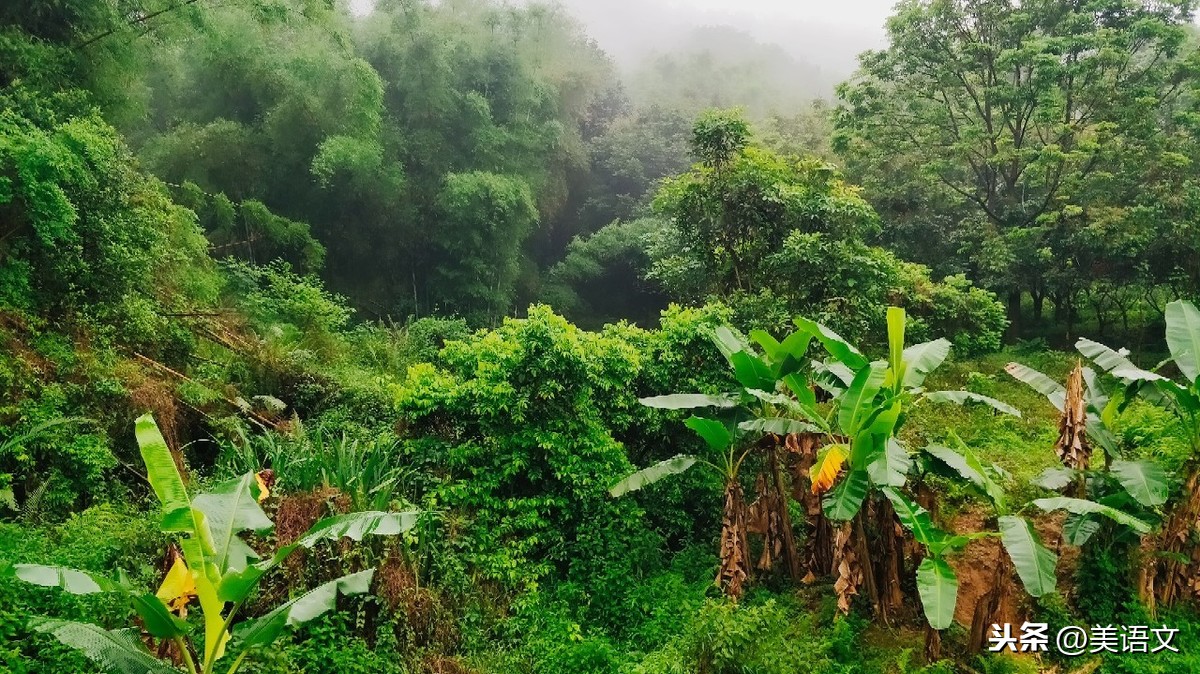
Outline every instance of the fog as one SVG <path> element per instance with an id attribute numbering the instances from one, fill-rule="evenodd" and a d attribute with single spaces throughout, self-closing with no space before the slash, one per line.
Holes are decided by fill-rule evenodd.
<path id="1" fill-rule="evenodd" d="M 728 27 L 747 34 L 766 47 L 779 47 L 808 73 L 805 79 L 823 95 L 831 94 L 833 84 L 846 78 L 855 68 L 857 54 L 884 44 L 884 22 L 891 13 L 895 0 L 744 0 L 559 0 L 560 4 L 584 25 L 588 33 L 626 72 L 638 68 L 648 57 L 685 49 L 696 50 L 696 29 L 707 27 Z M 374 0 L 349 0 L 357 13 L 367 13 Z M 516 4 L 525 4 L 531 0 L 514 0 Z"/>
<path id="2" fill-rule="evenodd" d="M 621 64 L 628 66 L 650 53 L 671 50 L 693 27 L 723 25 L 745 31 L 761 42 L 778 44 L 794 58 L 821 68 L 836 79 L 841 79 L 854 69 L 856 55 L 863 50 L 882 46 L 884 38 L 883 26 L 896 0 L 843 0 L 839 3 L 820 0 L 614 0 L 563 0 L 562 4 L 587 27 L 589 33 Z"/>

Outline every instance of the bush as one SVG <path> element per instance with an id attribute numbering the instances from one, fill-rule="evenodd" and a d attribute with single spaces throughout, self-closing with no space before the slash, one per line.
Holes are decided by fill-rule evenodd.
<path id="1" fill-rule="evenodd" d="M 878 344 L 886 342 L 881 326 L 886 325 L 884 314 L 888 306 L 904 306 L 910 318 L 909 333 L 913 341 L 946 337 L 953 342 L 959 355 L 973 355 L 998 349 L 1007 321 L 1003 305 L 990 292 L 977 288 L 963 277 L 949 277 L 940 283 L 932 281 L 927 267 L 901 260 L 886 250 L 852 240 L 839 240 L 825 234 L 794 232 L 788 236 L 780 250 L 767 258 L 766 264 L 776 282 L 753 294 L 737 293 L 731 301 L 738 309 L 740 324 L 779 329 L 790 327 L 791 316 L 801 314 L 827 325 L 849 339 Z"/>
<path id="2" fill-rule="evenodd" d="M 101 323 L 116 326 L 125 343 L 146 345 L 146 334 L 137 329 L 122 330 L 121 318 L 142 315 L 135 303 L 153 290 L 155 301 L 162 302 L 177 296 L 212 299 L 217 283 L 207 262 L 206 243 L 191 212 L 172 203 L 162 183 L 141 173 L 117 133 L 98 118 L 78 118 L 62 123 L 35 123 L 10 108 L 0 112 L 0 220 L 2 304 L 24 310 L 36 308 L 58 318 L 74 311 L 86 317 L 102 317 Z M 131 328 L 146 327 L 136 320 Z"/>
<path id="3" fill-rule="evenodd" d="M 738 605 L 726 600 L 710 599 L 704 603 L 684 633 L 661 649 L 650 654 L 632 671 L 638 674 L 689 674 L 693 672 L 708 672 L 712 674 L 816 674 L 851 671 L 834 660 L 834 639 L 818 629 L 811 614 L 790 610 L 783 602 L 771 599 L 757 606 Z"/>
<path id="4" fill-rule="evenodd" d="M 594 330 L 623 318 L 643 324 L 651 324 L 666 303 L 666 297 L 657 284 L 644 278 L 650 266 L 650 259 L 645 250 L 647 237 L 667 226 L 661 219 L 642 218 L 626 222 L 613 222 L 587 237 L 578 237 L 569 244 L 564 258 L 549 271 L 542 298 L 580 326 Z"/>
<path id="5" fill-rule="evenodd" d="M 29 527 L 0 522 L 0 559 L 64 566 L 113 575 L 118 568 L 126 572 L 135 583 L 151 586 L 159 572 L 154 563 L 162 554 L 166 541 L 158 531 L 156 517 L 132 512 L 114 505 L 105 504 L 93 507 L 72 516 L 60 524 L 49 527 Z M 109 628 L 126 626 L 132 612 L 128 605 L 109 595 L 72 595 L 61 592 L 48 592 L 0 573 L 0 670 L 30 674 L 75 674 L 94 670 L 93 664 L 48 636 L 27 631 L 25 624 L 32 613 L 99 623 Z"/>
<path id="6" fill-rule="evenodd" d="M 583 566 L 594 569 L 635 566 L 639 550 L 649 543 L 638 507 L 630 501 L 609 499 L 606 490 L 615 477 L 632 471 L 623 449 L 609 431 L 610 420 L 603 412 L 610 396 L 630 395 L 628 387 L 643 364 L 636 347 L 612 337 L 581 331 L 545 307 L 534 306 L 526 319 L 507 319 L 500 328 L 448 344 L 440 356 L 445 366 L 413 365 L 397 399 L 410 438 L 425 436 L 417 450 L 442 479 L 436 490 L 436 501 L 468 515 L 470 523 L 455 543 L 465 558 L 486 576 L 513 587 L 532 584 L 554 569 Z"/>
<path id="7" fill-rule="evenodd" d="M 345 298 L 327 291 L 319 280 L 312 276 L 304 277 L 295 274 L 287 263 L 278 260 L 265 266 L 255 266 L 230 259 L 223 264 L 230 283 L 225 290 L 245 312 L 261 337 L 270 336 L 301 349 L 311 350 L 327 356 L 334 354 L 339 343 L 337 339 L 338 333 L 345 328 L 353 312 L 347 305 Z"/>

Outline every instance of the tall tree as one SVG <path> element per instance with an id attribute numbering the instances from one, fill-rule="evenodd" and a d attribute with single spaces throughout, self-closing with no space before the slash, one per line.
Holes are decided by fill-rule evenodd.
<path id="1" fill-rule="evenodd" d="M 1009 295 L 1010 317 L 1018 318 L 1023 292 L 1030 293 L 1038 315 L 1056 266 L 1070 260 L 1061 247 L 1071 242 L 1092 183 L 1121 170 L 1123 153 L 1161 150 L 1159 121 L 1169 114 L 1185 90 L 1183 74 L 1192 66 L 1183 56 L 1186 30 L 1194 4 L 1189 0 L 1146 2 L 1135 0 L 905 0 L 887 24 L 889 47 L 862 55 L 858 76 L 839 87 L 836 148 L 847 157 L 852 176 L 861 179 L 878 205 L 907 205 L 908 212 L 936 209 L 939 213 L 924 223 L 908 223 L 913 241 L 931 241 L 934 255 L 961 254 L 960 263 L 978 280 Z"/>

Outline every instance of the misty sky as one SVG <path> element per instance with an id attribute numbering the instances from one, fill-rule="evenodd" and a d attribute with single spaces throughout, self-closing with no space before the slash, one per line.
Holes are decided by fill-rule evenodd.
<path id="1" fill-rule="evenodd" d="M 667 51 L 692 28 L 699 26 L 726 25 L 748 32 L 760 41 L 778 44 L 798 60 L 812 64 L 840 80 L 854 70 L 856 55 L 863 50 L 880 47 L 883 43 L 883 24 L 897 0 L 672 0 L 558 0 L 586 26 L 589 34 L 620 63 L 628 66 L 650 53 Z M 356 11 L 366 13 L 374 0 L 349 0 Z"/>

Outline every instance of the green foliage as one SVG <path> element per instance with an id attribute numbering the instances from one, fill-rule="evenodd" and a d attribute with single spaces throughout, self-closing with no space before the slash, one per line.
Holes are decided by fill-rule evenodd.
<path id="1" fill-rule="evenodd" d="M 577 238 L 569 244 L 565 257 L 549 270 L 542 293 L 545 300 L 581 327 L 595 329 L 623 318 L 645 325 L 651 324 L 667 301 L 657 285 L 644 279 L 650 267 L 650 259 L 646 251 L 647 239 L 663 228 L 665 223 L 655 218 L 642 218 L 627 222 L 616 221 L 585 238 Z"/>
<path id="2" fill-rule="evenodd" d="M 1044 495 L 1029 480 L 1053 462 L 1054 417 L 1038 397 L 997 376 L 1002 359 L 963 360 L 998 348 L 1008 321 L 990 288 L 1050 299 L 1069 324 L 1086 302 L 1103 332 L 1106 318 L 1165 319 L 1173 364 L 1149 372 L 1096 342 L 1084 347 L 1132 393 L 1091 410 L 1111 433 L 1111 472 L 1089 476 L 1092 500 L 1039 498 L 1034 505 L 1068 510 L 1067 535 L 1093 525 L 1074 603 L 1091 620 L 1145 620 L 1129 597 L 1127 544 L 1170 505 L 1167 478 L 1145 460 L 1186 468 L 1196 457 L 1197 314 L 1165 295 L 1197 288 L 1194 63 L 1183 61 L 1182 3 L 901 3 L 885 51 L 864 56 L 861 76 L 843 89 L 837 144 L 862 192 L 823 159 L 829 157 L 825 108 L 798 111 L 804 83 L 820 78 L 784 54 L 722 28 L 698 30 L 683 48 L 633 70 L 632 98 L 669 107 L 631 110 L 612 62 L 560 8 L 485 2 L 381 2 L 370 16 L 350 18 L 343 5 L 301 0 L 231 3 L 32 1 L 0 13 L 0 515 L 0 559 L 24 579 L 94 594 L 38 593 L 0 573 L 0 667 L 19 672 L 87 672 L 89 664 L 47 636 L 156 669 L 134 633 L 110 631 L 136 617 L 151 635 L 191 637 L 201 612 L 179 622 L 153 594 L 164 537 L 152 517 L 126 509 L 146 488 L 132 470 L 131 408 L 154 407 L 172 443 L 140 433 L 168 529 L 182 532 L 208 625 L 198 653 L 213 662 L 237 600 L 231 651 L 254 645 L 244 667 L 265 672 L 405 672 L 486 668 L 498 672 L 913 672 L 908 630 L 864 633 L 860 618 L 834 619 L 823 588 L 776 594 L 763 582 L 738 605 L 710 598 L 723 480 L 693 469 L 612 500 L 607 488 L 639 465 L 675 474 L 691 463 L 767 436 L 821 428 L 846 438 L 828 512 L 852 518 L 870 498 L 892 509 L 926 552 L 914 586 L 935 629 L 950 625 L 957 581 L 944 558 L 970 539 L 941 531 L 902 487 L 913 470 L 939 493 L 944 522 L 965 502 L 991 504 L 1018 572 L 1057 624 L 1079 620 L 1053 598 L 1053 558 L 1015 505 Z M 283 495 L 335 488 L 354 512 L 407 507 L 410 494 L 430 517 L 357 512 L 320 524 L 297 547 L 276 551 L 251 473 L 271 466 Z M 406 545 L 387 548 L 392 595 L 349 601 L 352 612 L 308 620 L 369 585 L 362 558 L 340 539 L 404 532 Z M 1100 672 L 1194 671 L 1189 653 L 1150 659 L 1106 658 Z M 686 116 L 717 103 L 771 114 L 758 141 L 739 114 L 706 112 L 689 128 Z M 787 341 L 754 331 L 754 346 L 725 327 L 789 329 L 797 312 L 813 318 Z M 1058 378 L 1067 360 L 1029 342 L 1020 358 Z M 517 303 L 534 296 L 552 301 L 591 333 L 540 307 L 501 323 Z M 968 441 L 910 457 L 905 448 L 943 441 L 952 426 Z M 192 497 L 175 470 L 178 454 L 207 493 Z M 979 671 L 1023 671 L 1018 660 L 984 658 Z M 307 621 L 291 643 L 267 649 L 288 625 Z M 113 125 L 124 131 L 143 165 L 173 186 L 144 174 Z M 427 636 L 449 622 L 466 640 Z M 314 593 L 292 592 L 302 578 L 319 580 Z M 831 357 L 811 364 L 813 338 Z M 670 306 L 649 329 L 668 296 L 694 307 Z M 1194 640 L 1192 619 L 1169 615 Z M 887 364 L 864 355 L 888 344 Z M 235 256 L 220 274 L 209 256 Z M 252 589 L 272 569 L 284 579 Z M 700 403 L 713 419 L 685 418 Z M 78 414 L 94 421 L 45 425 Z"/>
<path id="3" fill-rule="evenodd" d="M 533 229 L 538 217 L 534 200 L 528 184 L 518 178 L 483 172 L 447 174 L 438 202 L 441 224 L 435 237 L 439 262 L 434 269 L 432 295 L 436 309 L 450 313 L 461 313 L 478 323 L 494 323 L 511 307 L 518 275 L 520 244 Z"/>
<path id="4" fill-rule="evenodd" d="M 387 433 L 358 437 L 326 430 L 322 427 L 303 426 L 287 436 L 271 432 L 260 435 L 240 433 L 236 440 L 223 443 L 217 462 L 217 478 L 226 479 L 265 469 L 273 470 L 280 489 L 292 493 L 305 493 L 320 489 L 332 488 L 347 498 L 352 512 L 399 509 L 407 504 L 404 496 L 412 471 L 402 463 L 403 453 L 396 438 Z"/>
<path id="5" fill-rule="evenodd" d="M 6 476 L 6 488 L 11 490 L 12 500 L 8 508 L 19 513 L 24 520 L 35 522 L 47 516 L 65 513 L 81 503 L 112 493 L 104 486 L 105 476 L 118 464 L 103 433 L 98 433 L 94 422 L 84 419 L 58 416 L 74 405 L 63 386 L 55 384 L 43 388 L 40 396 L 23 401 L 12 408 L 0 407 L 0 411 L 13 414 L 16 423 L 1 430 L 4 439 L 0 441 L 0 473 Z"/>
<path id="6" fill-rule="evenodd" d="M 234 617 L 265 574 L 276 568 L 295 550 L 347 536 L 357 541 L 369 534 L 396 535 L 415 527 L 418 512 L 364 512 L 321 520 L 292 543 L 281 547 L 265 561 L 240 537 L 243 531 L 266 533 L 273 525 L 257 503 L 263 494 L 263 484 L 254 472 L 218 485 L 210 492 L 190 497 L 167 444 L 149 414 L 136 423 L 136 435 L 149 482 L 161 506 L 160 528 L 164 533 L 187 534 L 178 541 L 184 555 L 174 563 L 191 582 L 167 580 L 155 595 L 139 589 L 123 577 L 115 582 L 100 575 L 35 564 L 18 564 L 11 570 L 20 579 L 33 584 L 60 588 L 71 594 L 113 593 L 132 604 L 141 623 L 152 637 L 176 641 L 189 672 L 211 674 L 230 642 L 241 651 L 228 670 L 233 673 L 252 650 L 270 646 L 285 630 L 335 608 L 338 595 L 363 594 L 369 590 L 374 568 L 334 579 L 259 616 L 239 623 L 230 635 Z M 35 631 L 50 634 L 110 671 L 126 674 L 179 671 L 151 653 L 142 641 L 124 629 L 112 630 L 91 623 L 36 617 L 29 625 Z M 192 626 L 177 616 L 169 602 L 182 601 L 185 607 L 194 594 L 204 615 L 204 639 L 194 658 L 186 641 Z"/>
<path id="7" fill-rule="evenodd" d="M 631 220 L 642 214 L 657 182 L 663 178 L 684 171 L 689 165 L 688 154 L 691 122 L 684 114 L 659 107 L 651 107 L 614 120 L 601 134 L 589 141 L 588 146 L 593 184 L 579 214 L 586 232 L 595 231 L 617 220 Z"/>
<path id="8" fill-rule="evenodd" d="M 824 232 L 839 239 L 859 237 L 877 227 L 876 215 L 854 189 L 843 182 L 832 167 L 818 160 L 783 157 L 757 147 L 747 147 L 749 130 L 745 122 L 720 112 L 696 121 L 692 151 L 704 160 L 689 172 L 665 182 L 655 199 L 655 210 L 673 222 L 668 234 L 651 249 L 654 276 L 675 296 L 691 298 L 737 290 L 751 291 L 770 286 L 769 272 L 762 267 L 765 258 L 777 251 L 791 232 Z"/>
<path id="9" fill-rule="evenodd" d="M 1196 61 L 1187 28 L 1193 9 L 1189 4 L 1107 1 L 1086 5 L 976 3 L 958 0 L 938 3 L 903 2 L 887 22 L 888 46 L 862 54 L 858 75 L 839 87 L 834 145 L 886 221 L 885 239 L 904 256 L 936 267 L 941 274 L 965 272 L 986 288 L 1009 293 L 1011 319 L 1019 318 L 1023 292 L 1033 297 L 1035 318 L 1040 319 L 1044 298 L 1052 298 L 1059 321 L 1071 326 L 1083 293 L 1095 308 L 1103 332 L 1105 315 L 1117 309 L 1128 322 L 1133 293 L 1164 283 L 1193 283 L 1194 246 L 1177 242 L 1190 225 L 1173 223 L 1192 203 L 1179 178 L 1168 178 L 1174 197 L 1157 191 L 1155 173 L 1194 162 L 1192 131 Z M 1169 249 L 1175 257 L 1157 257 Z"/>
<path id="10" fill-rule="evenodd" d="M 1195 651 L 1180 647 L 1180 653 L 1164 651 L 1148 657 L 1144 654 L 1140 653 L 1106 655 L 1096 671 L 1100 674 L 1181 674 L 1192 671 L 1200 664 L 1200 658 Z M 1200 636 L 1200 623 L 1191 611 L 1176 611 L 1164 612 L 1152 618 L 1140 607 L 1134 607 L 1124 613 L 1120 619 L 1122 624 L 1143 625 L 1166 625 L 1180 630 L 1173 640 L 1175 644 L 1194 643 Z"/>
<path id="11" fill-rule="evenodd" d="M 836 661 L 837 645 L 833 634 L 817 631 L 813 614 L 799 612 L 782 600 L 769 599 L 762 604 L 743 606 L 727 601 L 710 599 L 704 602 L 681 634 L 661 648 L 648 654 L 632 671 L 642 674 L 681 674 L 698 671 L 720 674 L 786 674 L 806 672 L 832 673 L 847 671 Z"/>
<path id="12" fill-rule="evenodd" d="M 228 259 L 224 265 L 229 281 L 226 291 L 232 295 L 251 321 L 252 326 L 264 337 L 273 338 L 294 350 L 329 356 L 338 343 L 338 332 L 346 326 L 352 314 L 342 298 L 325 290 L 322 283 L 314 277 L 302 277 L 295 274 L 287 263 L 279 261 L 260 267 Z M 304 358 L 306 353 L 295 353 L 296 357 Z"/>
<path id="13" fill-rule="evenodd" d="M 0 231 L 0 277 L 5 279 L 0 299 L 6 307 L 28 310 L 34 307 L 52 316 L 72 312 L 112 321 L 125 315 L 133 319 L 117 333 L 129 344 L 154 344 L 164 328 L 161 320 L 141 308 L 146 296 L 164 304 L 179 299 L 211 299 L 214 285 L 204 252 L 205 244 L 191 213 L 171 203 L 161 183 L 138 172 L 132 157 L 115 131 L 94 116 L 42 125 L 9 108 L 0 114 L 0 206 L 5 223 Z"/>
<path id="14" fill-rule="evenodd" d="M 296 674 L 328 668 L 348 674 L 408 674 L 410 671 L 396 652 L 382 643 L 371 645 L 359 637 L 358 628 L 343 612 L 323 615 L 300 627 L 291 643 L 283 644 L 278 648 L 258 653 L 247 660 L 253 665 L 253 671 L 265 674 Z"/>
<path id="15" fill-rule="evenodd" d="M 544 307 L 534 306 L 526 319 L 508 319 L 496 330 L 448 344 L 441 356 L 444 366 L 416 365 L 399 393 L 398 406 L 411 434 L 424 435 L 420 450 L 446 471 L 436 499 L 470 516 L 469 528 L 454 545 L 482 573 L 514 587 L 534 582 L 558 566 L 603 567 L 605 561 L 629 569 L 645 542 L 629 539 L 630 531 L 638 531 L 639 510 L 628 501 L 611 501 L 606 493 L 611 476 L 629 472 L 629 463 L 622 448 L 607 429 L 614 420 L 603 412 L 642 367 L 642 358 L 634 346 L 611 336 L 582 332 Z"/>
<path id="16" fill-rule="evenodd" d="M 325 248 L 311 235 L 309 225 L 273 214 L 261 201 L 245 200 L 236 205 L 222 193 L 208 195 L 195 183 L 186 180 L 177 191 L 177 202 L 193 211 L 212 246 L 213 255 L 237 255 L 252 262 L 258 260 L 265 263 L 280 258 L 304 272 L 312 273 L 320 270 L 324 260 Z"/>
<path id="17" fill-rule="evenodd" d="M 165 542 L 153 518 L 116 505 L 99 505 L 80 512 L 53 526 L 36 527 L 0 524 L 0 557 L 10 563 L 18 560 L 108 573 L 121 566 L 135 582 L 153 582 L 157 570 L 152 562 Z M 86 671 L 89 665 L 85 659 L 47 637 L 31 632 L 26 623 L 31 613 L 92 621 L 109 626 L 123 625 L 131 614 L 128 606 L 119 605 L 104 595 L 86 595 L 50 594 L 0 573 L 0 655 L 0 665 L 13 672 L 35 672 L 39 674 L 63 674 Z"/>
<path id="18" fill-rule="evenodd" d="M 786 157 L 755 147 L 745 147 L 748 130 L 743 122 L 718 115 L 697 121 L 694 152 L 715 157 L 663 185 L 654 206 L 672 225 L 650 233 L 648 252 L 652 263 L 646 276 L 662 285 L 672 297 L 694 302 L 713 295 L 733 304 L 742 325 L 778 329 L 798 313 L 810 315 L 853 339 L 871 338 L 882 343 L 883 306 L 904 306 L 914 319 L 913 332 L 917 338 L 947 335 L 968 355 L 997 349 L 1006 324 L 1003 308 L 993 296 L 960 277 L 951 277 L 940 283 L 931 280 L 928 268 L 902 261 L 889 251 L 862 242 L 878 229 L 878 215 L 831 166 L 817 159 Z"/>

